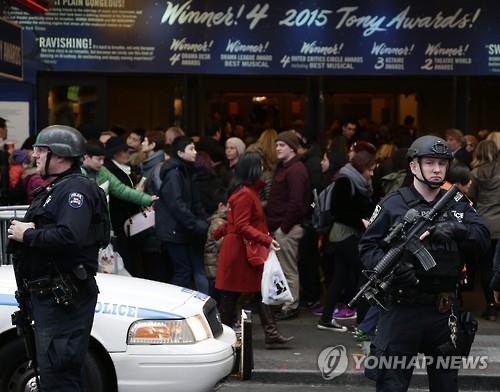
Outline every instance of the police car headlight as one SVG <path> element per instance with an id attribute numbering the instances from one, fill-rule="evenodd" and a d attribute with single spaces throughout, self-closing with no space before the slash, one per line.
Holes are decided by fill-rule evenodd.
<path id="1" fill-rule="evenodd" d="M 185 318 L 180 320 L 139 320 L 133 323 L 129 329 L 127 340 L 127 344 L 132 345 L 151 345 L 174 344 L 191 344 L 195 342 L 195 338 Z"/>
<path id="2" fill-rule="evenodd" d="M 200 316 L 194 316 L 186 319 L 174 320 L 139 320 L 133 323 L 129 329 L 127 340 L 127 344 L 132 345 L 151 345 L 174 344 L 191 344 L 206 339 L 210 337 L 210 330 L 204 318 Z"/>

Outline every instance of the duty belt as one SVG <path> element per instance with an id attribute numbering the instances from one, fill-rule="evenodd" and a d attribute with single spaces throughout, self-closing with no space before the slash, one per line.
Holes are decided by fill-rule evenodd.
<path id="1" fill-rule="evenodd" d="M 43 277 L 25 283 L 31 295 L 41 298 L 46 297 L 52 297 L 55 299 L 56 303 L 65 306 L 73 306 L 75 297 L 79 293 L 79 288 L 77 287 L 76 280 L 69 274 L 61 274 L 56 277 Z"/>
<path id="2" fill-rule="evenodd" d="M 388 304 L 397 305 L 436 305 L 439 311 L 443 313 L 448 312 L 452 303 L 456 301 L 456 295 L 452 292 L 430 293 L 420 293 L 410 294 L 404 289 L 396 289 L 393 293 L 389 294 L 387 300 Z"/>
<path id="3" fill-rule="evenodd" d="M 38 297 L 42 297 L 52 295 L 52 289 L 54 286 L 54 282 L 52 278 L 48 277 L 43 277 L 38 279 L 31 281 L 26 282 L 26 285 L 30 293 Z"/>

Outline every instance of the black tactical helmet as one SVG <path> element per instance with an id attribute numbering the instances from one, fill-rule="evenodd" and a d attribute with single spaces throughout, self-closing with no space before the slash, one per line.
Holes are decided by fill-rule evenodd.
<path id="1" fill-rule="evenodd" d="M 38 135 L 36 141 L 33 146 L 36 147 L 47 147 L 53 154 L 61 157 L 76 158 L 82 156 L 85 151 L 86 140 L 79 131 L 71 127 L 62 125 L 54 125 L 44 128 Z"/>
<path id="2" fill-rule="evenodd" d="M 434 136 L 430 135 L 426 135 L 418 138 L 413 142 L 409 148 L 407 153 L 408 157 L 412 159 L 414 158 L 427 157 L 451 160 L 454 158 L 448 147 L 446 141 L 439 137 Z"/>

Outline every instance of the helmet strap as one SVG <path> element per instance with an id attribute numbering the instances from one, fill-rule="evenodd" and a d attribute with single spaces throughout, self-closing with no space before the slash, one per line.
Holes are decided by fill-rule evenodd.
<path id="1" fill-rule="evenodd" d="M 52 155 L 52 151 L 49 149 L 48 149 L 46 157 L 45 165 L 44 170 L 44 174 L 41 175 L 42 179 L 46 180 L 47 179 L 52 176 L 49 173 L 49 166 Z"/>
<path id="2" fill-rule="evenodd" d="M 46 173 L 40 176 L 45 180 L 51 177 L 56 177 L 56 178 L 69 172 L 73 170 L 75 166 L 74 164 L 68 169 L 58 173 L 49 173 L 49 168 L 50 160 L 52 156 L 53 155 L 51 150 L 49 149 L 47 153 L 47 154 L 44 171 Z"/>

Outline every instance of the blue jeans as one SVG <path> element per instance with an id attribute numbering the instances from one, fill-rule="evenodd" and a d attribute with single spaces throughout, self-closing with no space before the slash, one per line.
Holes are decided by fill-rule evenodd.
<path id="1" fill-rule="evenodd" d="M 183 287 L 190 287 L 193 280 L 198 291 L 203 293 L 209 295 L 208 280 L 206 276 L 202 251 L 189 244 L 182 244 L 167 242 L 166 247 L 173 266 L 173 275 L 171 283 Z"/>

